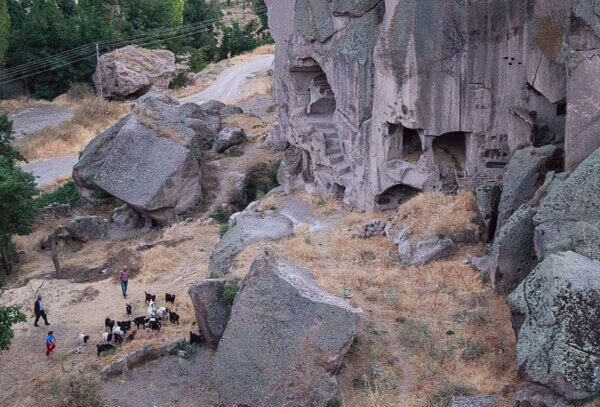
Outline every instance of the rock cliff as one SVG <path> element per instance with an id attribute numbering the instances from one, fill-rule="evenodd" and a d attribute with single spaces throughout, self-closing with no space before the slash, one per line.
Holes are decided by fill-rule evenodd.
<path id="1" fill-rule="evenodd" d="M 290 143 L 279 177 L 286 189 L 302 188 L 339 199 L 360 209 L 389 209 L 421 190 L 451 192 L 460 186 L 475 186 L 500 179 L 514 151 L 528 146 L 565 145 L 564 166 L 570 171 L 600 145 L 598 133 L 600 111 L 596 108 L 600 84 L 600 6 L 594 0 L 463 0 L 459 1 L 415 0 L 332 0 L 267 0 L 271 32 L 277 42 L 274 93 L 279 106 L 279 138 Z"/>

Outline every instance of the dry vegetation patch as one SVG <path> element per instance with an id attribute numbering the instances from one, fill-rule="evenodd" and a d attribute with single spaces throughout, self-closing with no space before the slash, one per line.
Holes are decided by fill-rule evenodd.
<path id="1" fill-rule="evenodd" d="M 74 118 L 54 128 L 47 128 L 17 140 L 14 143 L 16 148 L 30 161 L 60 156 L 77 154 L 99 133 L 112 125 L 127 113 L 127 107 L 123 104 L 90 96 L 78 101 L 66 98 L 57 103 L 72 106 L 74 110 Z"/>

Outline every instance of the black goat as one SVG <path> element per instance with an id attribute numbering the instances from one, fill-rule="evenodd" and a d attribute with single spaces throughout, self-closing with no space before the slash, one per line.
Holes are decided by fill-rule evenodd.
<path id="1" fill-rule="evenodd" d="M 120 327 L 123 332 L 125 332 L 131 329 L 131 322 L 130 320 L 128 321 L 117 321 L 117 325 Z"/>
<path id="2" fill-rule="evenodd" d="M 115 344 L 117 344 L 122 345 L 123 341 L 123 336 L 122 336 L 118 334 L 113 334 L 113 340 Z"/>
<path id="3" fill-rule="evenodd" d="M 174 304 L 176 296 L 177 295 L 173 294 L 165 293 L 165 302 Z"/>
<path id="4" fill-rule="evenodd" d="M 149 328 L 152 330 L 156 330 L 160 331 L 161 326 L 160 322 L 154 319 L 150 319 L 148 325 L 149 323 Z"/>
<path id="5" fill-rule="evenodd" d="M 99 357 L 103 351 L 104 352 L 112 349 L 116 349 L 115 348 L 112 344 L 105 343 L 107 344 L 100 344 L 96 345 L 97 347 L 97 356 Z"/>
<path id="6" fill-rule="evenodd" d="M 115 324 L 115 321 L 107 317 L 105 320 L 105 327 L 110 328 L 108 329 L 112 330 Z"/>
<path id="7" fill-rule="evenodd" d="M 147 320 L 145 316 L 141 316 L 133 319 L 133 321 L 136 325 L 136 328 L 139 329 L 141 325 L 144 330 L 146 327 Z"/>
<path id="8" fill-rule="evenodd" d="M 151 301 L 156 302 L 156 295 L 155 295 L 145 292 L 145 302 L 148 303 Z"/>
<path id="9" fill-rule="evenodd" d="M 132 314 L 132 308 L 131 304 L 126 304 L 126 311 L 128 316 L 131 316 Z"/>
<path id="10" fill-rule="evenodd" d="M 169 312 L 169 318 L 171 323 L 177 323 L 179 326 L 179 315 L 175 312 Z"/>
<path id="11" fill-rule="evenodd" d="M 194 333 L 190 331 L 189 333 L 190 335 L 190 341 L 188 341 L 192 344 L 195 343 L 199 345 L 200 345 L 204 342 L 204 338 L 201 332 L 198 332 L 198 334 L 194 334 Z"/>

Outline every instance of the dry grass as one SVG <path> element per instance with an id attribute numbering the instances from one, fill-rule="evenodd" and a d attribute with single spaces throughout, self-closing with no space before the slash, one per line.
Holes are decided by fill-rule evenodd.
<path id="1" fill-rule="evenodd" d="M 264 96 L 272 94 L 272 76 L 267 72 L 254 76 L 248 84 L 245 92 L 243 92 L 247 95 L 243 98 L 235 101 L 233 104 L 240 105 L 250 100 L 260 96 Z"/>
<path id="2" fill-rule="evenodd" d="M 32 99 L 28 97 L 23 96 L 15 99 L 0 100 L 0 110 L 13 110 L 28 107 L 36 104 L 45 103 L 49 102 L 42 100 L 38 100 Z"/>
<path id="3" fill-rule="evenodd" d="M 494 394 L 502 405 L 511 405 L 507 398 L 519 384 L 515 370 L 515 343 L 508 310 L 503 298 L 493 295 L 470 265 L 464 265 L 461 260 L 468 256 L 481 255 L 484 250 L 483 244 L 462 246 L 453 258 L 420 267 L 399 265 L 387 257 L 385 252 L 396 250 L 387 238 L 351 239 L 352 230 L 377 216 L 371 213 L 345 213 L 331 230 L 311 234 L 305 226 L 297 226 L 293 237 L 279 242 L 257 244 L 247 248 L 237 256 L 232 277 L 244 277 L 253 259 L 267 247 L 284 257 L 312 269 L 320 285 L 330 293 L 347 299 L 352 305 L 363 308 L 364 314 L 357 341 L 345 361 L 346 366 L 341 384 L 343 406 L 439 406 L 446 396 L 468 392 L 474 394 Z M 468 194 L 452 197 L 422 194 L 404 205 L 398 212 L 410 216 L 410 222 L 424 225 L 422 233 L 456 232 L 462 227 L 473 227 L 470 220 L 472 201 Z M 344 211 L 339 203 L 310 197 L 315 212 L 327 216 Z M 281 206 L 277 198 L 263 202 L 262 208 Z M 449 224 L 441 221 L 451 213 Z"/>
<path id="4" fill-rule="evenodd" d="M 393 222 L 399 226 L 409 226 L 412 232 L 411 239 L 417 240 L 433 234 L 453 235 L 462 230 L 473 228 L 476 217 L 476 205 L 474 195 L 469 191 L 464 191 L 457 195 L 453 196 L 444 196 L 433 193 L 422 193 L 411 199 L 399 208 Z"/>
<path id="5" fill-rule="evenodd" d="M 74 108 L 74 118 L 67 122 L 63 123 L 57 127 L 44 129 L 15 141 L 15 147 L 30 161 L 60 156 L 77 154 L 100 132 L 112 125 L 127 113 L 127 108 L 122 104 L 92 97 L 79 101 Z"/>

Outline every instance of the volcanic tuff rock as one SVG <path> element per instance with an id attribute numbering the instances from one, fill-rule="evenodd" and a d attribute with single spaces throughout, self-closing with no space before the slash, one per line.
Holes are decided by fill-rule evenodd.
<path id="1" fill-rule="evenodd" d="M 279 133 L 291 146 L 281 167 L 280 180 L 286 189 L 302 188 L 338 199 L 362 209 L 386 209 L 394 207 L 419 190 L 454 191 L 458 185 L 477 185 L 500 179 L 512 154 L 523 147 L 565 144 L 566 169 L 571 170 L 599 145 L 600 110 L 590 100 L 599 99 L 600 57 L 599 12 L 593 0 L 533 0 L 433 1 L 369 0 L 359 1 L 267 0 L 271 33 L 278 44 L 274 66 L 274 95 L 279 108 Z"/>
<path id="2" fill-rule="evenodd" d="M 101 90 L 103 96 L 109 98 L 124 98 L 132 96 L 141 96 L 152 87 L 160 89 L 167 89 L 170 81 L 177 69 L 175 61 L 175 56 L 171 51 L 158 49 L 150 50 L 131 45 L 100 56 L 96 70 L 92 78 L 99 94 Z"/>
<path id="3" fill-rule="evenodd" d="M 231 306 L 224 301 L 219 294 L 222 289 L 227 284 L 226 280 L 220 279 L 207 279 L 199 283 L 191 286 L 188 291 L 194 307 L 196 321 L 199 329 L 208 343 L 217 345 L 223 334 L 230 316 Z"/>
<path id="4" fill-rule="evenodd" d="M 217 350 L 213 370 L 213 382 L 225 406 L 323 406 L 337 396 L 337 375 L 344 355 L 351 345 L 362 311 L 352 307 L 342 299 L 326 293 L 318 287 L 310 270 L 302 268 L 265 253 L 254 260 L 247 275 L 242 281 L 232 309 L 231 316 Z"/>
<path id="5" fill-rule="evenodd" d="M 600 336 L 597 326 L 600 319 L 600 263 L 573 252 L 563 252 L 548 255 L 508 298 L 508 302 L 518 340 L 517 347 L 517 365 L 519 373 L 528 380 L 541 384 L 570 400 L 581 400 L 600 394 L 600 383 L 597 377 L 600 370 Z"/>
<path id="6" fill-rule="evenodd" d="M 81 154 L 78 163 L 74 166 L 73 177 L 83 198 L 92 201 L 103 195 L 116 197 L 137 211 L 162 223 L 173 222 L 178 214 L 194 207 L 199 203 L 201 196 L 201 172 L 199 162 L 202 150 L 210 149 L 221 123 L 220 114 L 205 110 L 194 104 L 180 104 L 165 94 L 152 91 L 138 100 L 132 113 L 92 140 Z"/>

